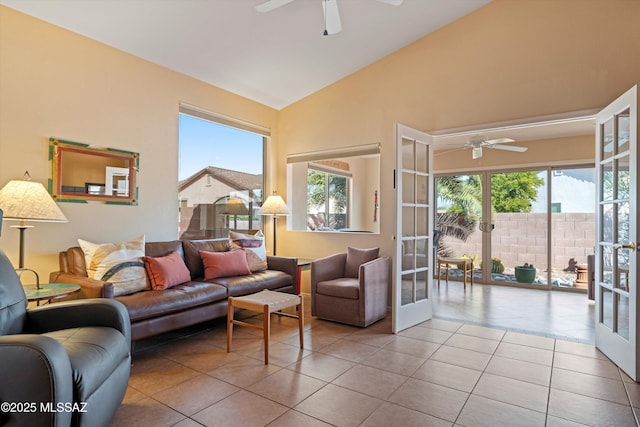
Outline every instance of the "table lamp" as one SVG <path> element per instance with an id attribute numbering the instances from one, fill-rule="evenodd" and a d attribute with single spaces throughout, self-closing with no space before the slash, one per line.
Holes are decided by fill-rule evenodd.
<path id="1" fill-rule="evenodd" d="M 10 180 L 0 191 L 0 208 L 4 213 L 4 219 L 9 220 L 18 220 L 19 224 L 11 227 L 20 229 L 19 263 L 18 270 L 29 270 L 24 267 L 24 233 L 27 228 L 33 228 L 25 222 L 67 222 L 67 219 L 49 193 L 41 183 L 31 181 L 27 171 L 24 180 Z"/>
<path id="2" fill-rule="evenodd" d="M 273 236 L 274 240 L 273 245 L 273 255 L 276 256 L 276 238 L 277 220 L 277 216 L 281 216 L 290 214 L 289 209 L 284 201 L 281 196 L 273 194 L 267 198 L 258 212 L 261 215 L 273 215 Z"/>
<path id="3" fill-rule="evenodd" d="M 218 209 L 217 213 L 221 215 L 233 216 L 234 220 L 234 229 L 237 229 L 237 216 L 239 215 L 243 216 L 249 214 L 249 210 L 246 205 L 244 201 L 240 198 L 236 197 L 227 196 L 223 204 L 215 207 Z"/>

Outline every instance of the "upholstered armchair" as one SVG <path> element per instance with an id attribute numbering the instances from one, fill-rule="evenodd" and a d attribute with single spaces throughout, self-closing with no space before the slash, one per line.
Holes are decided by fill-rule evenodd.
<path id="1" fill-rule="evenodd" d="M 0 425 L 15 426 L 106 426 L 121 403 L 127 387 L 131 367 L 130 345 L 130 324 L 127 310 L 119 301 L 104 299 L 74 300 L 27 309 L 27 299 L 19 278 L 5 253 L 0 249 L 0 404 Z"/>
<path id="2" fill-rule="evenodd" d="M 346 253 L 340 253 L 316 260 L 311 263 L 311 298 L 312 316 L 362 327 L 370 325 L 386 316 L 389 282 L 389 258 L 385 256 L 378 256 L 379 248 L 367 249 L 363 250 L 349 247 Z"/>

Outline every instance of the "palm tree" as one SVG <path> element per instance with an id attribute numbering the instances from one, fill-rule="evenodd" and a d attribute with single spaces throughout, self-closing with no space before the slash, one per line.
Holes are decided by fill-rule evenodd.
<path id="1" fill-rule="evenodd" d="M 482 216 L 482 186 L 478 175 L 469 176 L 445 176 L 437 178 L 437 195 L 440 202 L 448 206 L 447 211 L 437 213 L 437 226 L 442 235 L 465 241 L 472 235 Z M 451 254 L 440 240 L 438 244 L 438 252 L 440 256 L 450 256 Z"/>

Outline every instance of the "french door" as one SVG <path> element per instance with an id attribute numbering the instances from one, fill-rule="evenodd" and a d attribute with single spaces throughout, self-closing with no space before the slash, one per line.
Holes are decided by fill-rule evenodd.
<path id="1" fill-rule="evenodd" d="M 640 379 L 637 348 L 638 264 L 636 247 L 638 235 L 637 196 L 638 182 L 637 165 L 638 107 L 637 86 L 635 86 L 599 113 L 596 118 L 596 163 L 598 204 L 596 214 L 597 247 L 595 277 L 596 315 L 596 346 L 635 381 Z"/>
<path id="2" fill-rule="evenodd" d="M 392 303 L 394 333 L 429 319 L 432 317 L 431 287 L 433 279 L 433 219 L 432 206 L 433 184 L 432 161 L 432 136 L 398 124 L 396 137 L 397 151 L 395 184 L 396 194 L 396 254 L 394 266 L 393 305 Z"/>

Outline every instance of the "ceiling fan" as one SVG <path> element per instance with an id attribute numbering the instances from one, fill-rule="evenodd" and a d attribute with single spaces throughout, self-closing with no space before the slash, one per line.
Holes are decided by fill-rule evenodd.
<path id="1" fill-rule="evenodd" d="M 498 138 L 489 140 L 485 139 L 473 139 L 469 141 L 465 144 L 465 148 L 472 148 L 472 159 L 477 159 L 482 157 L 483 153 L 483 148 L 487 148 L 503 150 L 517 152 L 525 152 L 529 148 L 525 147 L 508 145 L 501 145 L 516 141 L 510 138 Z"/>
<path id="2" fill-rule="evenodd" d="M 325 25 L 324 36 L 331 35 L 339 33 L 342 29 L 337 0 L 320 0 L 322 3 Z M 265 13 L 285 5 L 294 1 L 295 0 L 268 0 L 255 6 L 256 11 Z M 396 6 L 402 5 L 403 0 L 376 0 L 379 2 Z"/>

